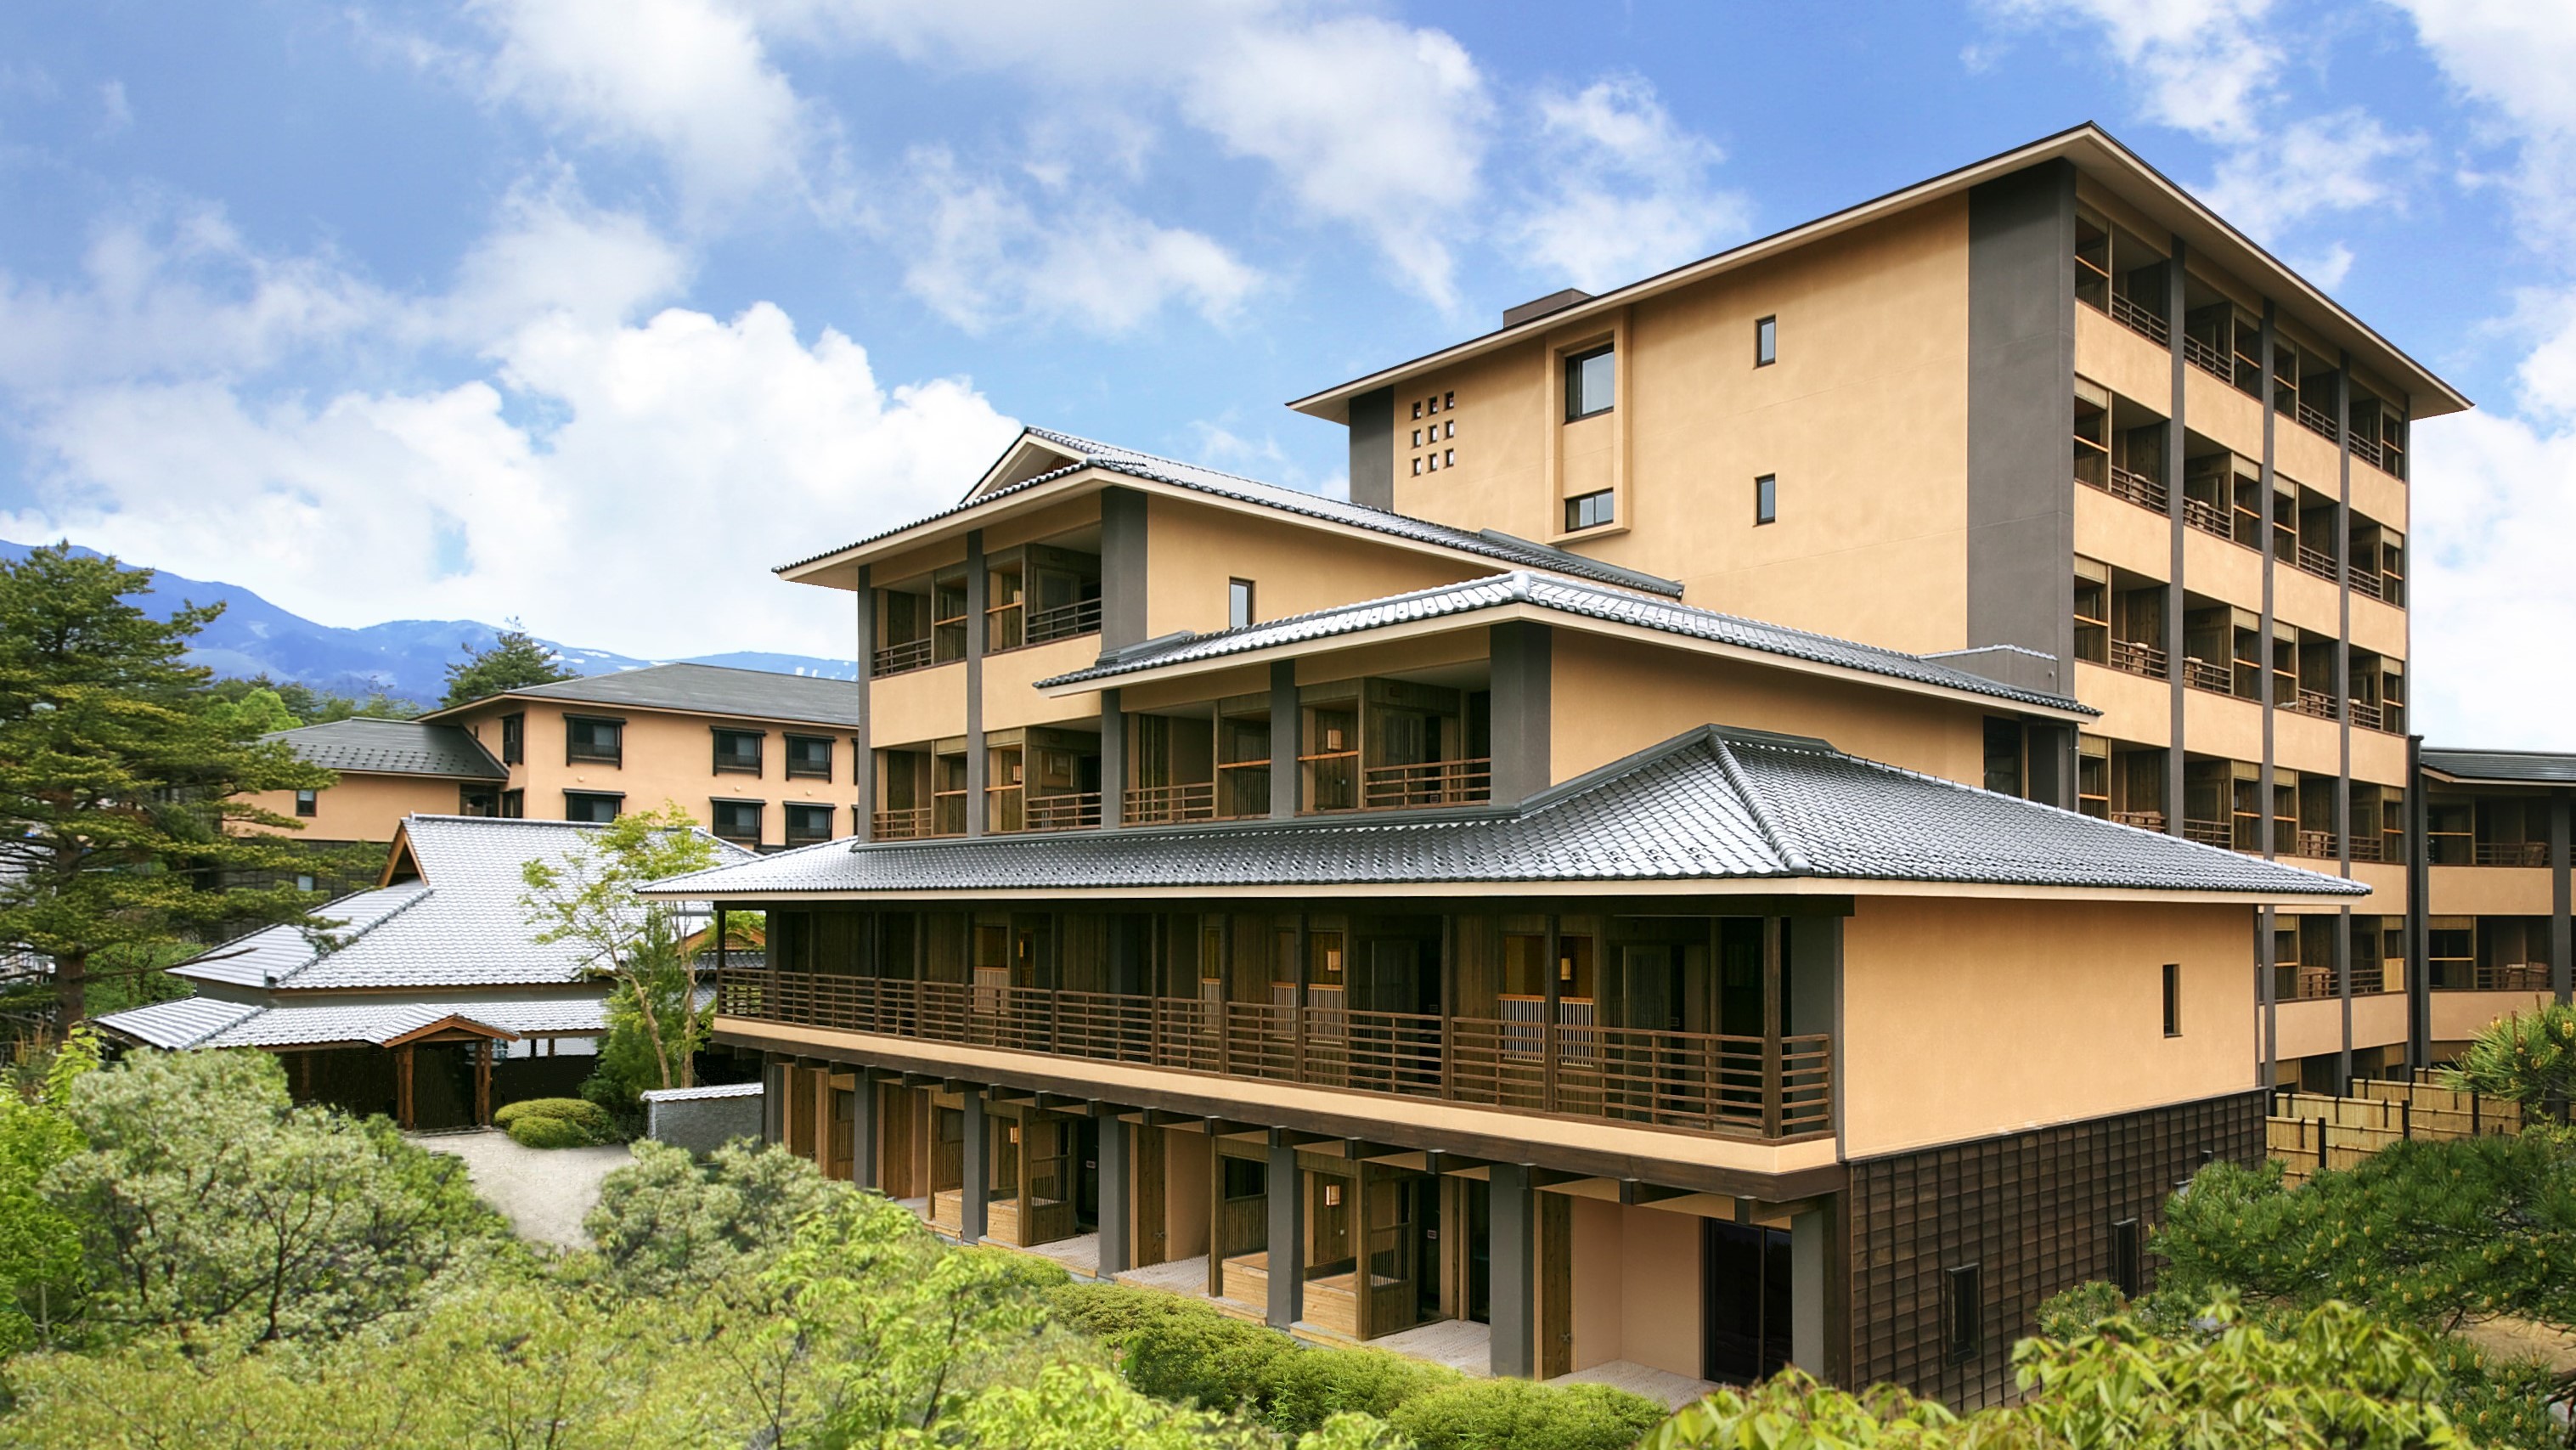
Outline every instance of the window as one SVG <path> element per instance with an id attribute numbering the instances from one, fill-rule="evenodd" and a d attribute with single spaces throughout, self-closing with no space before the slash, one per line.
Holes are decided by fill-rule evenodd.
<path id="1" fill-rule="evenodd" d="M 1411 471 L 1414 476 L 1420 476 L 1424 471 L 1423 460 L 1417 456 L 1411 460 Z"/>
<path id="2" fill-rule="evenodd" d="M 520 764 L 524 758 L 525 714 L 510 714 L 500 719 L 501 757 L 504 765 Z"/>
<path id="3" fill-rule="evenodd" d="M 1455 467 L 1455 449 L 1446 449 L 1444 453 L 1442 467 Z"/>
<path id="4" fill-rule="evenodd" d="M 790 846 L 803 845 L 830 839 L 832 832 L 833 808 L 827 805 L 790 803 L 784 807 L 785 841 Z"/>
<path id="5" fill-rule="evenodd" d="M 2140 1221 L 2133 1217 L 2116 1221 L 2112 1226 L 2113 1282 L 2125 1298 L 2136 1298 L 2142 1291 L 2142 1231 Z"/>
<path id="6" fill-rule="evenodd" d="M 601 763 L 619 766 L 622 762 L 622 721 L 612 719 L 566 716 L 567 763 Z"/>
<path id="7" fill-rule="evenodd" d="M 1412 406 L 1412 415 L 1414 419 L 1419 420 L 1424 416 L 1424 403 L 1417 399 Z"/>
<path id="8" fill-rule="evenodd" d="M 817 779 L 827 781 L 832 780 L 833 742 L 827 737 L 791 735 L 785 736 L 786 761 L 784 774 L 791 779 Z"/>
<path id="9" fill-rule="evenodd" d="M 745 773 L 758 776 L 762 769 L 762 747 L 765 732 L 718 728 L 713 730 L 713 770 L 717 773 Z"/>
<path id="10" fill-rule="evenodd" d="M 318 791 L 314 789 L 298 789 L 295 794 L 295 816 L 311 819 L 318 814 Z"/>
<path id="11" fill-rule="evenodd" d="M 1444 392 L 1442 407 L 1447 408 L 1455 408 L 1455 391 Z"/>
<path id="12" fill-rule="evenodd" d="M 1615 404 L 1616 356 L 1613 348 L 1604 347 L 1566 358 L 1565 365 L 1566 416 L 1569 422 L 1609 411 Z"/>
<path id="13" fill-rule="evenodd" d="M 1944 1315 L 1946 1352 L 1953 1363 L 1976 1359 L 1982 1351 L 1982 1300 L 1981 1265 L 1972 1264 L 1946 1270 Z"/>
<path id="14" fill-rule="evenodd" d="M 1442 438 L 1455 438 L 1455 420 L 1451 419 L 1443 424 Z"/>
<path id="15" fill-rule="evenodd" d="M 1566 528 L 1568 532 L 1604 526 L 1615 521 L 1613 490 L 1601 490 L 1566 500 Z"/>
<path id="16" fill-rule="evenodd" d="M 567 791 L 564 795 L 566 820 L 573 822 L 603 824 L 616 820 L 622 811 L 622 794 Z"/>
<path id="17" fill-rule="evenodd" d="M 1244 628 L 1255 622 L 1255 586 L 1253 581 L 1238 578 L 1229 580 L 1229 628 Z"/>
<path id="18" fill-rule="evenodd" d="M 310 892 L 316 889 L 316 878 L 310 874 L 299 874 L 294 878 L 297 891 Z"/>
<path id="19" fill-rule="evenodd" d="M 1767 474 L 1755 478 L 1755 522 L 1757 526 L 1775 523 L 1777 518 L 1777 497 L 1776 476 Z"/>
<path id="20" fill-rule="evenodd" d="M 1755 323 L 1755 367 L 1767 366 L 1776 362 L 1776 316 L 1765 316 Z"/>
<path id="21" fill-rule="evenodd" d="M 513 789 L 500 792 L 498 813 L 501 818 L 510 819 L 521 819 L 525 817 L 524 790 Z"/>
<path id="22" fill-rule="evenodd" d="M 2005 795 L 2018 796 L 2024 792 L 2023 732 L 2018 721 L 1993 717 L 1984 720 L 1984 752 L 1983 783 L 1986 790 Z"/>
<path id="23" fill-rule="evenodd" d="M 1424 441 L 1424 430 L 1415 428 L 1412 432 L 1412 441 L 1411 446 L 1418 448 L 1422 446 Z"/>
<path id="24" fill-rule="evenodd" d="M 1441 466 L 1439 456 L 1435 453 L 1428 456 L 1428 470 L 1437 471 Z"/>
<path id="25" fill-rule="evenodd" d="M 757 845 L 761 838 L 763 803 L 755 801 L 714 800 L 712 804 L 713 833 L 720 838 L 740 844 Z"/>
<path id="26" fill-rule="evenodd" d="M 471 817 L 492 817 L 498 813 L 498 793 L 489 787 L 461 786 L 460 791 L 459 814 Z"/>
<path id="27" fill-rule="evenodd" d="M 2169 963 L 2162 966 L 2162 992 L 2163 1034 L 2168 1037 L 2181 1036 L 2180 996 L 2181 988 L 2180 969 L 2178 964 Z"/>

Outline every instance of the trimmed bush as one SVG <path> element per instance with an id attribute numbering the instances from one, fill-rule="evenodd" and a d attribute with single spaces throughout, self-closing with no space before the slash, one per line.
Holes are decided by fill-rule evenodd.
<path id="1" fill-rule="evenodd" d="M 1050 1291 L 1069 1286 L 1072 1281 L 1071 1272 L 1065 1266 L 1034 1255 L 996 1246 L 977 1245 L 960 1247 L 957 1252 L 987 1261 L 1001 1282 L 1044 1296 Z"/>
<path id="2" fill-rule="evenodd" d="M 1067 1284 L 1048 1293 L 1049 1307 L 1058 1322 L 1085 1334 L 1116 1353 L 1124 1353 L 1132 1337 L 1141 1330 L 1174 1320 L 1205 1321 L 1222 1318 L 1216 1311 L 1202 1303 L 1166 1291 L 1111 1283 L 1084 1282 Z"/>
<path id="3" fill-rule="evenodd" d="M 1279 1357 L 1301 1353 L 1285 1334 L 1204 1310 L 1203 1315 L 1177 1316 L 1138 1327 L 1126 1340 L 1124 1369 L 1129 1382 L 1148 1395 L 1213 1411 L 1250 1410 L 1257 1413 L 1268 1408 L 1268 1391 Z"/>
<path id="4" fill-rule="evenodd" d="M 493 1122 L 522 1146 L 543 1149 L 588 1146 L 617 1140 L 616 1124 L 607 1111 L 595 1104 L 581 1099 L 561 1098 L 538 1098 L 508 1104 L 495 1112 Z"/>
<path id="5" fill-rule="evenodd" d="M 1275 1359 L 1262 1398 L 1268 1402 L 1266 1417 L 1273 1429 L 1293 1436 L 1320 1430 L 1336 1414 L 1356 1412 L 1384 1419 L 1401 1403 L 1460 1382 L 1464 1376 L 1447 1368 L 1368 1348 L 1306 1348 Z"/>
<path id="6" fill-rule="evenodd" d="M 1401 1403 L 1387 1417 L 1388 1423 L 1426 1450 L 1626 1450 L 1668 1417 L 1665 1406 L 1643 1397 L 1603 1385 L 1543 1386 L 1520 1380 L 1464 1380 Z"/>

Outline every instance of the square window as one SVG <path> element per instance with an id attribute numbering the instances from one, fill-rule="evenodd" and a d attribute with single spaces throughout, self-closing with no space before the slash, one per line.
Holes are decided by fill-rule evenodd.
<path id="1" fill-rule="evenodd" d="M 1450 420 L 1444 424 L 1444 431 L 1442 436 L 1445 438 L 1454 438 L 1455 434 L 1455 427 L 1454 420 Z"/>
<path id="2" fill-rule="evenodd" d="M 318 791 L 313 789 L 298 789 L 295 794 L 295 802 L 294 811 L 296 816 L 307 818 L 315 817 L 318 813 Z"/>
<path id="3" fill-rule="evenodd" d="M 525 798 L 524 791 L 520 789 L 504 790 L 499 798 L 499 814 L 502 819 L 523 819 L 525 815 Z"/>
<path id="4" fill-rule="evenodd" d="M 587 762 L 617 765 L 622 761 L 622 722 L 614 720 L 566 716 L 567 763 Z"/>
<path id="5" fill-rule="evenodd" d="M 1771 524 L 1777 520 L 1777 498 L 1776 475 L 1761 475 L 1755 481 L 1755 522 L 1757 526 Z"/>
<path id="6" fill-rule="evenodd" d="M 309 874 L 300 874 L 295 877 L 295 885 L 297 890 L 307 892 L 315 891 L 316 885 L 316 878 Z"/>
<path id="7" fill-rule="evenodd" d="M 1238 578 L 1229 580 L 1229 628 L 1245 628 L 1255 622 L 1255 586 L 1253 581 Z"/>
<path id="8" fill-rule="evenodd" d="M 1444 450 L 1443 467 L 1455 467 L 1455 449 Z"/>
<path id="9" fill-rule="evenodd" d="M 786 751 L 786 773 L 788 777 L 829 781 L 832 777 L 833 741 L 828 737 L 790 735 L 785 737 Z"/>
<path id="10" fill-rule="evenodd" d="M 1424 416 L 1424 406 L 1422 402 L 1418 400 L 1413 403 L 1413 418 L 1418 420 Z"/>
<path id="11" fill-rule="evenodd" d="M 612 794 L 567 791 L 565 795 L 565 819 L 572 822 L 606 824 L 618 818 L 622 807 L 622 796 Z"/>
<path id="12" fill-rule="evenodd" d="M 762 748 L 764 737 L 763 732 L 718 729 L 713 731 L 713 770 L 718 773 L 744 773 L 758 776 L 762 770 Z"/>
<path id="13" fill-rule="evenodd" d="M 1567 357 L 1565 361 L 1566 420 L 1573 421 L 1609 411 L 1615 403 L 1616 358 L 1613 348 L 1604 347 Z"/>
<path id="14" fill-rule="evenodd" d="M 791 803 L 785 806 L 785 838 L 788 845 L 803 845 L 830 839 L 834 812 L 829 805 Z"/>
<path id="15" fill-rule="evenodd" d="M 741 844 L 757 845 L 760 840 L 763 803 L 718 800 L 712 802 L 713 833 L 723 839 Z"/>
<path id="16" fill-rule="evenodd" d="M 1423 460 L 1417 455 L 1411 462 L 1411 471 L 1414 476 L 1420 476 L 1423 472 Z"/>
<path id="17" fill-rule="evenodd" d="M 1755 357 L 1755 367 L 1766 366 L 1776 362 L 1776 316 L 1765 316 L 1756 322 Z"/>
<path id="18" fill-rule="evenodd" d="M 1614 522 L 1614 493 L 1610 490 L 1599 490 L 1566 501 L 1566 530 L 1570 532 L 1603 526 Z"/>
<path id="19" fill-rule="evenodd" d="M 1444 394 L 1444 399 L 1443 404 L 1444 408 L 1454 408 L 1455 404 L 1455 395 L 1454 391 L 1449 391 Z"/>

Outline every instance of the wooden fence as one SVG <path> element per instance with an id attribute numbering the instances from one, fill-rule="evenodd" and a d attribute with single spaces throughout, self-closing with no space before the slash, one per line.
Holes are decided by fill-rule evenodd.
<path id="1" fill-rule="evenodd" d="M 2443 1087 L 2428 1073 L 2409 1081 L 2353 1080 L 2349 1095 L 2341 1097 L 2292 1091 L 2276 1091 L 2267 1120 L 2267 1151 L 2284 1164 L 2287 1181 L 2296 1186 L 2322 1170 L 2350 1170 L 2393 1143 L 2417 1139 L 2442 1140 L 2518 1132 L 2523 1122 L 2519 1103 Z"/>

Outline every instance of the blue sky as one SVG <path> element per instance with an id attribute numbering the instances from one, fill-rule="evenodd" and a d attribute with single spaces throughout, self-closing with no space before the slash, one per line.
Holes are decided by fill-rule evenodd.
<path id="1" fill-rule="evenodd" d="M 2576 112 L 2576 8 L 2483 0 L 2001 0 L 1877 7 L 983 3 L 948 0 L 499 0 L 460 7 L 270 3 L 180 7 L 101 1 L 0 11 L 0 537 L 60 536 L 253 589 L 326 622 L 515 614 L 543 634 L 637 654 L 846 650 L 845 598 L 774 583 L 766 569 L 953 498 L 1024 420 L 1193 457 L 1305 488 L 1340 487 L 1341 432 L 1283 410 L 1285 399 L 1491 326 L 1498 309 L 1563 285 L 1611 285 L 2093 118 L 2193 188 L 2483 405 L 2420 431 L 2414 553 L 2418 724 L 2442 739 L 2570 745 L 2576 674 L 2558 666 L 2576 618 Z"/>

